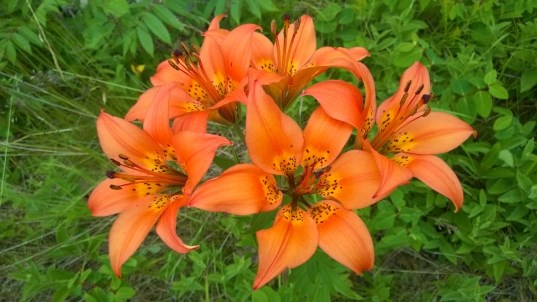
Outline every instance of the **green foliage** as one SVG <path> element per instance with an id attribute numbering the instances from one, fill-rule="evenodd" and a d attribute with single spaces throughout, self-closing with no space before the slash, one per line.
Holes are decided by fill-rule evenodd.
<path id="1" fill-rule="evenodd" d="M 0 98 L 1 182 L 0 193 L 0 296 L 15 300 L 154 301 L 180 300 L 327 301 L 331 300 L 404 301 L 419 299 L 426 301 L 533 301 L 537 299 L 537 161 L 535 143 L 537 75 L 536 2 L 529 0 L 503 1 L 399 1 L 391 0 L 334 2 L 222 0 L 216 1 L 36 1 L 6 0 L 0 15 Z M 170 251 L 152 234 L 125 266 L 123 279 L 116 278 L 109 267 L 106 238 L 112 220 L 91 217 L 85 203 L 90 192 L 111 166 L 101 153 L 95 134 L 94 122 L 100 108 L 122 116 L 147 85 L 158 63 L 182 42 L 198 45 L 211 17 L 221 12 L 230 15 L 221 23 L 224 28 L 250 22 L 259 23 L 267 34 L 272 19 L 280 20 L 284 12 L 295 18 L 306 12 L 314 17 L 319 45 L 367 47 L 372 57 L 365 59 L 375 78 L 379 101 L 396 91 L 400 73 L 416 59 L 429 66 L 435 97 L 432 102 L 434 109 L 454 113 L 473 125 L 479 136 L 443 158 L 454 168 L 465 189 L 464 207 L 456 214 L 448 200 L 414 180 L 374 207 L 358 211 L 375 237 L 376 268 L 358 277 L 319 251 L 304 265 L 290 271 L 254 293 L 251 289 L 257 263 L 255 231 L 269 225 L 273 214 L 238 218 L 187 209 L 179 215 L 179 232 L 188 243 L 202 244 L 200 250 L 184 256 Z M 240 142 L 219 154 L 217 164 L 225 169 L 241 149 Z M 302 116 L 311 106 L 305 100 L 291 109 L 294 116 Z M 331 69 L 328 75 L 349 78 L 345 72 Z M 132 67 L 146 65 L 143 73 Z"/>

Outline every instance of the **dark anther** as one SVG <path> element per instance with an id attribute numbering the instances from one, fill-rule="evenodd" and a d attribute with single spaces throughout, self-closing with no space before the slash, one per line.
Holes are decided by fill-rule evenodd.
<path id="1" fill-rule="evenodd" d="M 121 163 L 118 161 L 114 159 L 110 159 L 115 165 L 120 166 L 121 166 Z"/>
<path id="2" fill-rule="evenodd" d="M 424 87 L 424 86 L 422 83 L 418 88 L 415 93 L 417 95 L 422 92 L 422 91 Z"/>
<path id="3" fill-rule="evenodd" d="M 170 66 L 176 70 L 180 70 L 180 68 L 170 59 L 169 58 L 168 62 Z"/>
<path id="4" fill-rule="evenodd" d="M 117 155 L 120 156 L 118 157 L 124 160 L 128 160 L 128 156 L 124 155 L 125 154 L 121 154 Z"/>
<path id="5" fill-rule="evenodd" d="M 106 174 L 106 176 L 111 179 L 114 179 L 115 177 L 115 173 L 117 172 L 113 171 L 109 170 L 111 171 L 107 171 Z"/>
<path id="6" fill-rule="evenodd" d="M 404 91 L 406 93 L 408 93 L 409 90 L 412 82 L 410 79 L 406 84 Z"/>
<path id="7" fill-rule="evenodd" d="M 115 185 L 110 185 L 110 189 L 116 190 L 120 190 L 123 188 L 121 186 Z"/>
<path id="8" fill-rule="evenodd" d="M 290 15 L 286 13 L 286 14 L 283 15 L 283 20 L 289 22 L 290 18 Z"/>
<path id="9" fill-rule="evenodd" d="M 424 94 L 422 97 L 422 99 L 425 105 L 426 104 L 431 100 L 431 95 L 429 94 Z"/>
<path id="10" fill-rule="evenodd" d="M 324 173 L 329 172 L 331 170 L 331 166 L 327 166 L 327 167 L 320 169 L 314 172 L 314 174 L 317 179 L 321 177 Z"/>
<path id="11" fill-rule="evenodd" d="M 182 51 L 179 49 L 177 49 L 173 51 L 172 56 L 177 58 L 182 56 Z"/>

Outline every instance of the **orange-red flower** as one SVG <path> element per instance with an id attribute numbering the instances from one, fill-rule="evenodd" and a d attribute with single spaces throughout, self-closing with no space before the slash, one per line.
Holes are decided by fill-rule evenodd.
<path id="1" fill-rule="evenodd" d="M 171 114 L 170 118 L 181 116 L 193 112 L 204 112 L 197 117 L 197 119 L 206 121 L 207 117 L 221 123 L 235 123 L 236 117 L 237 101 L 246 101 L 244 90 L 246 83 L 246 76 L 251 60 L 251 48 L 252 34 L 259 26 L 252 24 L 244 24 L 230 31 L 219 28 L 219 21 L 225 16 L 221 15 L 214 18 L 208 29 L 204 34 L 205 38 L 200 49 L 191 49 L 184 44 L 181 45 L 181 49 L 172 54 L 172 59 L 162 62 L 157 69 L 157 73 L 150 79 L 154 86 L 141 96 L 135 106 L 128 113 L 125 119 L 130 120 L 138 119 L 143 120 L 151 103 L 157 98 L 166 98 L 170 100 Z"/>
<path id="2" fill-rule="evenodd" d="M 471 135 L 476 133 L 469 125 L 456 117 L 442 112 L 432 112 L 428 104 L 431 98 L 429 74 L 426 68 L 420 63 L 416 63 L 405 71 L 400 82 L 400 86 L 396 93 L 386 100 L 375 110 L 374 97 L 368 95 L 364 104 L 360 91 L 352 85 L 343 81 L 333 80 L 315 84 L 307 89 L 303 94 L 315 97 L 330 116 L 353 126 L 359 130 L 355 146 L 370 153 L 381 174 L 381 183 L 375 196 L 379 198 L 387 195 L 399 185 L 406 183 L 414 176 L 436 191 L 450 199 L 458 210 L 463 204 L 463 192 L 460 182 L 455 174 L 445 162 L 435 155 L 449 151 L 460 145 Z M 353 71 L 358 76 L 363 79 L 367 93 L 374 91 L 374 84 L 368 70 L 358 63 Z M 376 123 L 377 133 L 369 139 L 370 131 Z"/>
<path id="3" fill-rule="evenodd" d="M 288 16 L 284 16 L 284 26 L 278 35 L 276 31 L 276 24 L 273 20 L 271 31 L 274 38 L 274 44 L 262 34 L 256 32 L 253 36 L 252 53 L 252 67 L 265 72 L 261 76 L 262 84 L 269 84 L 265 88 L 282 110 L 286 109 L 312 79 L 330 67 L 347 67 L 349 61 L 358 61 L 369 55 L 368 51 L 361 47 L 357 47 L 349 49 L 344 48 L 324 47 L 316 49 L 316 37 L 313 20 L 308 15 L 303 15 L 295 22 L 291 24 Z"/>
<path id="4" fill-rule="evenodd" d="M 351 133 L 352 127 L 343 122 L 330 118 L 320 107 L 313 112 L 306 127 L 303 131 L 294 120 L 282 113 L 271 97 L 265 93 L 259 81 L 250 86 L 246 120 L 246 144 L 253 164 L 239 164 L 225 171 L 218 177 L 204 183 L 193 194 L 190 202 L 191 206 L 210 211 L 219 211 L 240 215 L 244 215 L 273 210 L 282 203 L 284 194 L 290 196 L 290 201 L 279 210 L 273 226 L 256 234 L 259 244 L 259 266 L 254 285 L 255 289 L 261 287 L 286 269 L 295 267 L 307 261 L 313 254 L 318 246 L 333 258 L 358 274 L 372 267 L 374 258 L 372 240 L 365 225 L 352 210 L 375 202 L 372 197 L 380 181 L 380 176 L 370 153 L 355 149 L 339 156 Z M 316 203 L 307 197 L 311 194 L 320 195 L 325 199 Z M 283 186 L 278 185 L 277 176 L 287 183 Z"/>
<path id="5" fill-rule="evenodd" d="M 190 194 L 209 168 L 218 146 L 230 144 L 225 138 L 214 135 L 177 128 L 178 132 L 172 133 L 167 121 L 158 120 L 156 115 L 147 117 L 144 123 L 144 130 L 124 120 L 102 112 L 97 121 L 97 131 L 103 151 L 120 170 L 107 172 L 108 178 L 99 184 L 89 197 L 88 206 L 94 216 L 106 216 L 120 213 L 109 234 L 109 249 L 111 266 L 116 275 L 120 277 L 122 264 L 136 251 L 153 226 L 157 223 L 156 232 L 166 244 L 179 253 L 186 253 L 199 247 L 186 245 L 176 234 L 176 221 L 178 209 L 187 204 Z M 167 114 L 165 109 L 163 114 Z"/>

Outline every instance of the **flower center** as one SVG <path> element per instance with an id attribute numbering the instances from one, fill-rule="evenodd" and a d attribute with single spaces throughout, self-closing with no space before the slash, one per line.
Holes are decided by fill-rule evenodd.
<path id="1" fill-rule="evenodd" d="M 271 24 L 271 30 L 274 37 L 274 41 L 276 49 L 276 68 L 275 72 L 283 76 L 292 75 L 296 73 L 298 67 L 296 63 L 292 61 L 297 49 L 295 42 L 299 39 L 296 39 L 298 31 L 300 27 L 300 18 L 291 25 L 289 15 L 285 14 L 283 18 L 284 23 L 284 27 L 282 31 L 283 41 L 280 40 L 277 30 L 276 22 L 274 19 Z M 288 33 L 292 31 L 291 35 Z"/>
<path id="2" fill-rule="evenodd" d="M 135 163 L 123 154 L 119 154 L 120 161 L 113 159 L 110 160 L 119 167 L 122 167 L 123 172 L 109 171 L 105 175 L 111 179 L 120 179 L 126 181 L 123 185 L 109 185 L 112 190 L 121 190 L 127 187 L 131 187 L 132 191 L 137 191 L 142 195 L 149 195 L 164 191 L 173 188 L 173 191 L 180 191 L 189 178 L 183 173 L 169 165 L 158 156 L 153 159 L 146 157 L 152 164 L 148 168 Z"/>
<path id="3" fill-rule="evenodd" d="M 405 87 L 404 92 L 398 103 L 394 103 L 383 112 L 377 126 L 379 131 L 371 143 L 374 149 L 381 150 L 399 152 L 402 150 L 401 144 L 409 142 L 413 139 L 406 133 L 396 135 L 405 137 L 394 137 L 398 129 L 409 124 L 419 118 L 427 116 L 432 111 L 428 104 L 431 99 L 431 94 L 422 94 L 424 86 L 423 84 L 417 87 L 412 94 L 409 91 L 413 81 L 408 81 Z"/>

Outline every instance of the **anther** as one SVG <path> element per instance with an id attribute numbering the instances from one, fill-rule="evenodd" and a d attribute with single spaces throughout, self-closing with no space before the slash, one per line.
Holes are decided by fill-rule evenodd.
<path id="1" fill-rule="evenodd" d="M 170 66 L 176 70 L 178 70 L 179 72 L 180 68 L 170 59 L 169 58 L 168 62 Z"/>
<path id="2" fill-rule="evenodd" d="M 117 190 L 122 190 L 122 187 L 120 186 L 111 184 L 110 187 L 110 189 Z"/>
<path id="3" fill-rule="evenodd" d="M 403 106 L 406 101 L 408 97 L 408 93 L 405 92 L 405 93 L 401 99 L 400 104 L 398 105 Z"/>
<path id="4" fill-rule="evenodd" d="M 117 166 L 121 166 L 121 163 L 118 161 L 114 159 L 109 159 Z"/>
<path id="5" fill-rule="evenodd" d="M 423 96 L 422 94 L 422 99 L 424 104 L 427 104 L 431 99 L 432 98 L 430 94 L 424 94 Z"/>
<path id="6" fill-rule="evenodd" d="M 418 88 L 415 93 L 415 95 L 417 95 L 421 93 L 424 87 L 424 86 L 422 83 Z"/>
<path id="7" fill-rule="evenodd" d="M 432 109 L 431 108 L 430 106 L 426 105 L 425 109 L 423 113 L 422 117 L 424 117 L 430 114 Z"/>
<path id="8" fill-rule="evenodd" d="M 273 19 L 271 23 L 271 31 L 274 36 L 276 36 L 277 32 L 277 27 L 276 20 Z"/>
<path id="9" fill-rule="evenodd" d="M 135 165 L 133 162 L 127 159 L 126 158 L 123 162 L 124 165 L 128 167 L 134 167 Z"/>
<path id="10" fill-rule="evenodd" d="M 406 84 L 404 91 L 406 93 L 408 93 L 409 90 L 412 82 L 410 79 Z"/>
<path id="11" fill-rule="evenodd" d="M 110 171 L 112 170 L 106 172 L 106 176 L 111 179 L 117 178 L 115 176 L 116 172 L 114 171 Z"/>

